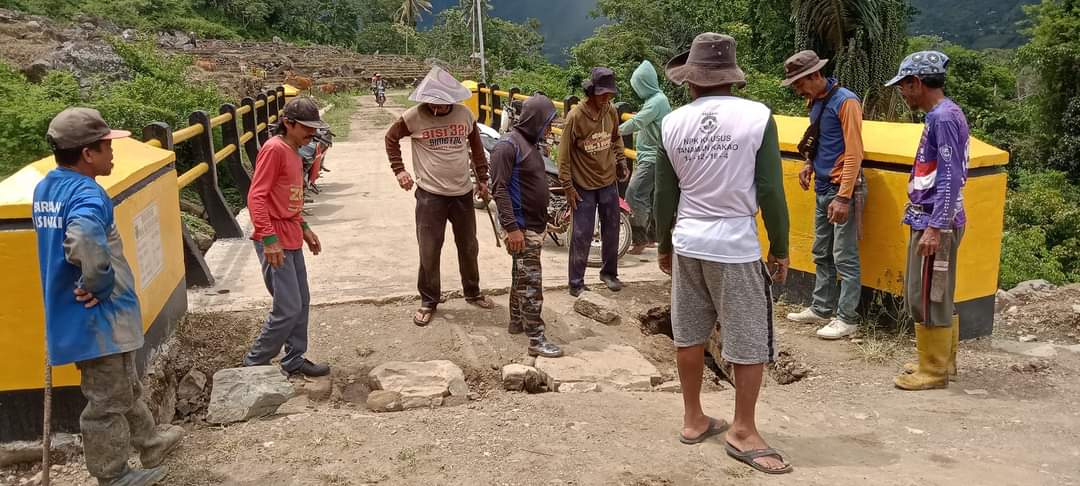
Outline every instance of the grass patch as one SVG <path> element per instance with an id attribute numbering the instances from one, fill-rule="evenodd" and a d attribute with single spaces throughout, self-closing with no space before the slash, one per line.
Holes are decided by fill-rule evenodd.
<path id="1" fill-rule="evenodd" d="M 855 344 L 857 353 L 863 361 L 876 364 L 893 364 L 899 361 L 898 356 L 906 356 L 912 349 L 910 338 L 914 323 L 910 315 L 905 310 L 901 299 L 877 291 L 873 300 L 864 312 L 865 317 L 859 328 L 860 342 Z"/>
<path id="2" fill-rule="evenodd" d="M 400 94 L 391 94 L 389 97 L 393 102 L 402 106 L 406 108 L 410 108 L 418 104 L 408 98 L 409 94 L 407 93 L 402 93 Z"/>
<path id="3" fill-rule="evenodd" d="M 335 135 L 335 141 L 345 141 L 349 139 L 351 130 L 351 117 L 356 109 L 356 98 L 359 92 L 348 92 L 344 93 L 336 93 L 318 97 L 319 101 L 322 106 L 334 105 L 331 109 L 325 113 L 323 118 L 331 127 L 331 129 Z"/>

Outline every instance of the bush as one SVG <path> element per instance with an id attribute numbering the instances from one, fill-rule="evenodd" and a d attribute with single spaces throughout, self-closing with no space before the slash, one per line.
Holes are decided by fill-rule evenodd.
<path id="1" fill-rule="evenodd" d="M 1003 236 L 1001 263 L 1001 285 L 1010 288 L 1021 281 L 1040 278 L 1059 284 L 1071 281 L 1080 281 L 1080 194 L 1080 186 L 1071 185 L 1064 172 L 1048 171 L 1022 173 L 1019 177 L 1019 187 L 1009 193 L 1006 204 L 1005 219 L 1005 232 Z"/>

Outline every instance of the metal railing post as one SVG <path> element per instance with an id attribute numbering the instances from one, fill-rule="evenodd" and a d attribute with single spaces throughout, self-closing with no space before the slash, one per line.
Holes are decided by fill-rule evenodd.
<path id="1" fill-rule="evenodd" d="M 246 97 L 241 101 L 241 105 L 250 108 L 241 117 L 242 136 L 249 134 L 252 136 L 243 144 L 243 148 L 252 168 L 252 172 L 254 172 L 260 144 L 257 134 L 257 112 L 255 106 L 255 100 L 250 97 Z"/>
<path id="2" fill-rule="evenodd" d="M 269 137 L 268 108 L 267 97 L 266 93 L 261 93 L 256 96 L 256 106 L 260 100 L 262 103 L 262 107 L 255 108 L 256 114 L 256 126 L 265 124 L 266 126 L 262 129 L 256 128 L 256 136 L 260 147 L 265 143 Z"/>
<path id="3" fill-rule="evenodd" d="M 277 114 L 279 117 L 283 110 L 286 103 L 285 96 L 285 91 L 283 86 L 278 86 L 276 89 L 277 98 L 276 96 L 277 106 Z"/>
<path id="4" fill-rule="evenodd" d="M 478 83 L 477 95 L 478 97 L 478 123 L 485 124 L 487 119 L 487 113 L 484 108 L 488 103 L 488 95 L 482 91 L 487 87 L 485 83 Z"/>
<path id="5" fill-rule="evenodd" d="M 237 128 L 237 123 L 236 106 L 228 102 L 220 107 L 219 113 L 231 115 L 231 120 L 221 125 L 223 146 L 235 145 L 236 149 L 228 156 L 224 160 L 230 175 L 234 183 L 246 202 L 251 183 L 251 175 L 247 172 L 242 163 L 241 156 L 241 145 Z"/>
<path id="6" fill-rule="evenodd" d="M 209 223 L 214 229 L 218 238 L 239 238 L 243 236 L 243 232 L 226 202 L 218 184 L 218 175 L 213 144 L 212 129 L 209 115 L 204 111 L 195 111 L 189 117 L 189 124 L 194 125 L 203 125 L 203 133 L 191 139 L 194 166 L 203 161 L 208 165 L 208 171 L 197 180 Z"/>
<path id="7" fill-rule="evenodd" d="M 191 235 L 185 224 L 181 221 L 181 228 L 185 269 L 185 282 L 187 287 L 212 286 L 215 282 L 201 251 Z M 173 134 L 169 126 L 162 122 L 155 122 L 143 128 L 143 141 L 157 140 L 164 150 L 174 151 Z"/>
<path id="8" fill-rule="evenodd" d="M 492 127 L 498 130 L 501 128 L 502 115 L 498 112 L 502 110 L 502 104 L 501 97 L 495 92 L 499 90 L 498 84 L 491 84 L 491 101 Z"/>

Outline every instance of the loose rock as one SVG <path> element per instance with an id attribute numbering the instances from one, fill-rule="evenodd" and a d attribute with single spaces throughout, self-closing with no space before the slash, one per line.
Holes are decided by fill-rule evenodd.
<path id="1" fill-rule="evenodd" d="M 619 320 L 618 307 L 618 303 L 595 292 L 583 292 L 576 300 L 574 306 L 574 310 L 580 314 L 605 324 L 612 325 L 617 325 Z"/>
<path id="2" fill-rule="evenodd" d="M 535 368 L 519 364 L 508 364 L 502 367 L 501 376 L 504 389 L 510 391 L 522 391 L 524 388 L 525 377 L 529 370 L 535 370 Z"/>
<path id="3" fill-rule="evenodd" d="M 206 375 L 197 369 L 192 368 L 184 377 L 178 385 L 177 392 L 177 400 L 196 400 L 201 396 L 205 388 L 207 381 Z"/>
<path id="4" fill-rule="evenodd" d="M 583 350 L 572 355 L 555 358 L 538 357 L 535 368 L 546 377 L 547 389 L 563 391 L 562 385 L 578 382 L 595 383 L 604 389 L 638 391 L 650 391 L 653 385 L 661 384 L 662 379 L 658 370 L 635 349 L 629 346 L 608 344 L 599 351 Z"/>
<path id="5" fill-rule="evenodd" d="M 664 392 L 681 393 L 681 384 L 678 380 L 674 380 L 663 383 L 657 387 L 657 391 Z"/>
<path id="6" fill-rule="evenodd" d="M 1022 282 L 1008 292 L 1013 296 L 1019 298 L 1023 298 L 1040 295 L 1053 290 L 1057 287 L 1045 280 L 1040 279 Z"/>
<path id="7" fill-rule="evenodd" d="M 670 337 L 673 336 L 671 320 L 671 305 L 664 305 L 652 308 L 638 316 L 638 319 L 641 323 L 642 332 L 648 335 L 662 334 Z"/>
<path id="8" fill-rule="evenodd" d="M 1000 313 L 1014 304 L 1016 297 L 1008 291 L 1001 289 L 999 289 L 996 294 L 995 301 L 995 313 Z"/>
<path id="9" fill-rule="evenodd" d="M 1026 335 L 1019 337 L 1019 341 L 1023 343 L 1027 343 L 1036 341 L 1038 339 L 1037 336 L 1028 334 L 1030 335 Z"/>
<path id="10" fill-rule="evenodd" d="M 401 394 L 403 407 L 407 409 L 441 405 L 444 397 L 451 396 L 467 397 L 469 390 L 462 370 L 454 363 L 444 360 L 422 362 L 387 362 L 370 371 L 369 378 L 374 389 L 395 391 Z"/>
<path id="11" fill-rule="evenodd" d="M 587 382 L 573 382 L 569 383 L 563 383 L 558 386 L 558 393 L 580 393 L 599 392 L 601 387 L 597 383 Z"/>
<path id="12" fill-rule="evenodd" d="M 223 369 L 214 374 L 210 402 L 208 408 L 207 422 L 221 424 L 242 421 L 274 413 L 280 405 L 286 402 L 294 393 L 293 387 L 277 366 L 257 366 L 253 367 Z"/>
<path id="13" fill-rule="evenodd" d="M 371 410 L 377 412 L 394 412 L 403 410 L 400 393 L 394 391 L 384 390 L 376 390 L 369 394 L 367 400 L 367 407 Z"/>
<path id="14" fill-rule="evenodd" d="M 40 462 L 42 458 L 42 443 L 40 439 L 33 441 L 17 441 L 0 443 L 0 467 L 6 467 L 19 464 Z M 71 458 L 75 457 L 82 453 L 82 444 L 79 436 L 63 433 L 52 434 L 50 445 L 50 458 L 57 463 L 66 462 Z"/>

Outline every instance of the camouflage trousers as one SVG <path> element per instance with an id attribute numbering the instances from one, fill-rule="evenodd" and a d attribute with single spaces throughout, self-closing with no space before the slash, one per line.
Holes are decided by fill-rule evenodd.
<path id="1" fill-rule="evenodd" d="M 142 397 L 143 391 L 136 369 L 134 352 L 127 352 L 75 363 L 82 375 L 81 389 L 88 402 L 80 417 L 80 427 L 83 438 L 84 451 L 87 470 L 95 477 L 104 479 L 115 478 L 126 472 L 128 468 L 127 463 L 132 446 L 140 453 L 154 445 L 157 437 L 155 420 Z"/>
<path id="2" fill-rule="evenodd" d="M 510 327 L 522 327 L 530 338 L 537 338 L 543 336 L 545 325 L 541 316 L 543 301 L 542 270 L 541 265 L 541 252 L 543 244 L 543 235 L 533 231 L 525 230 L 525 247 L 521 252 L 511 253 L 513 258 L 512 281 L 509 298 L 510 316 Z"/>

